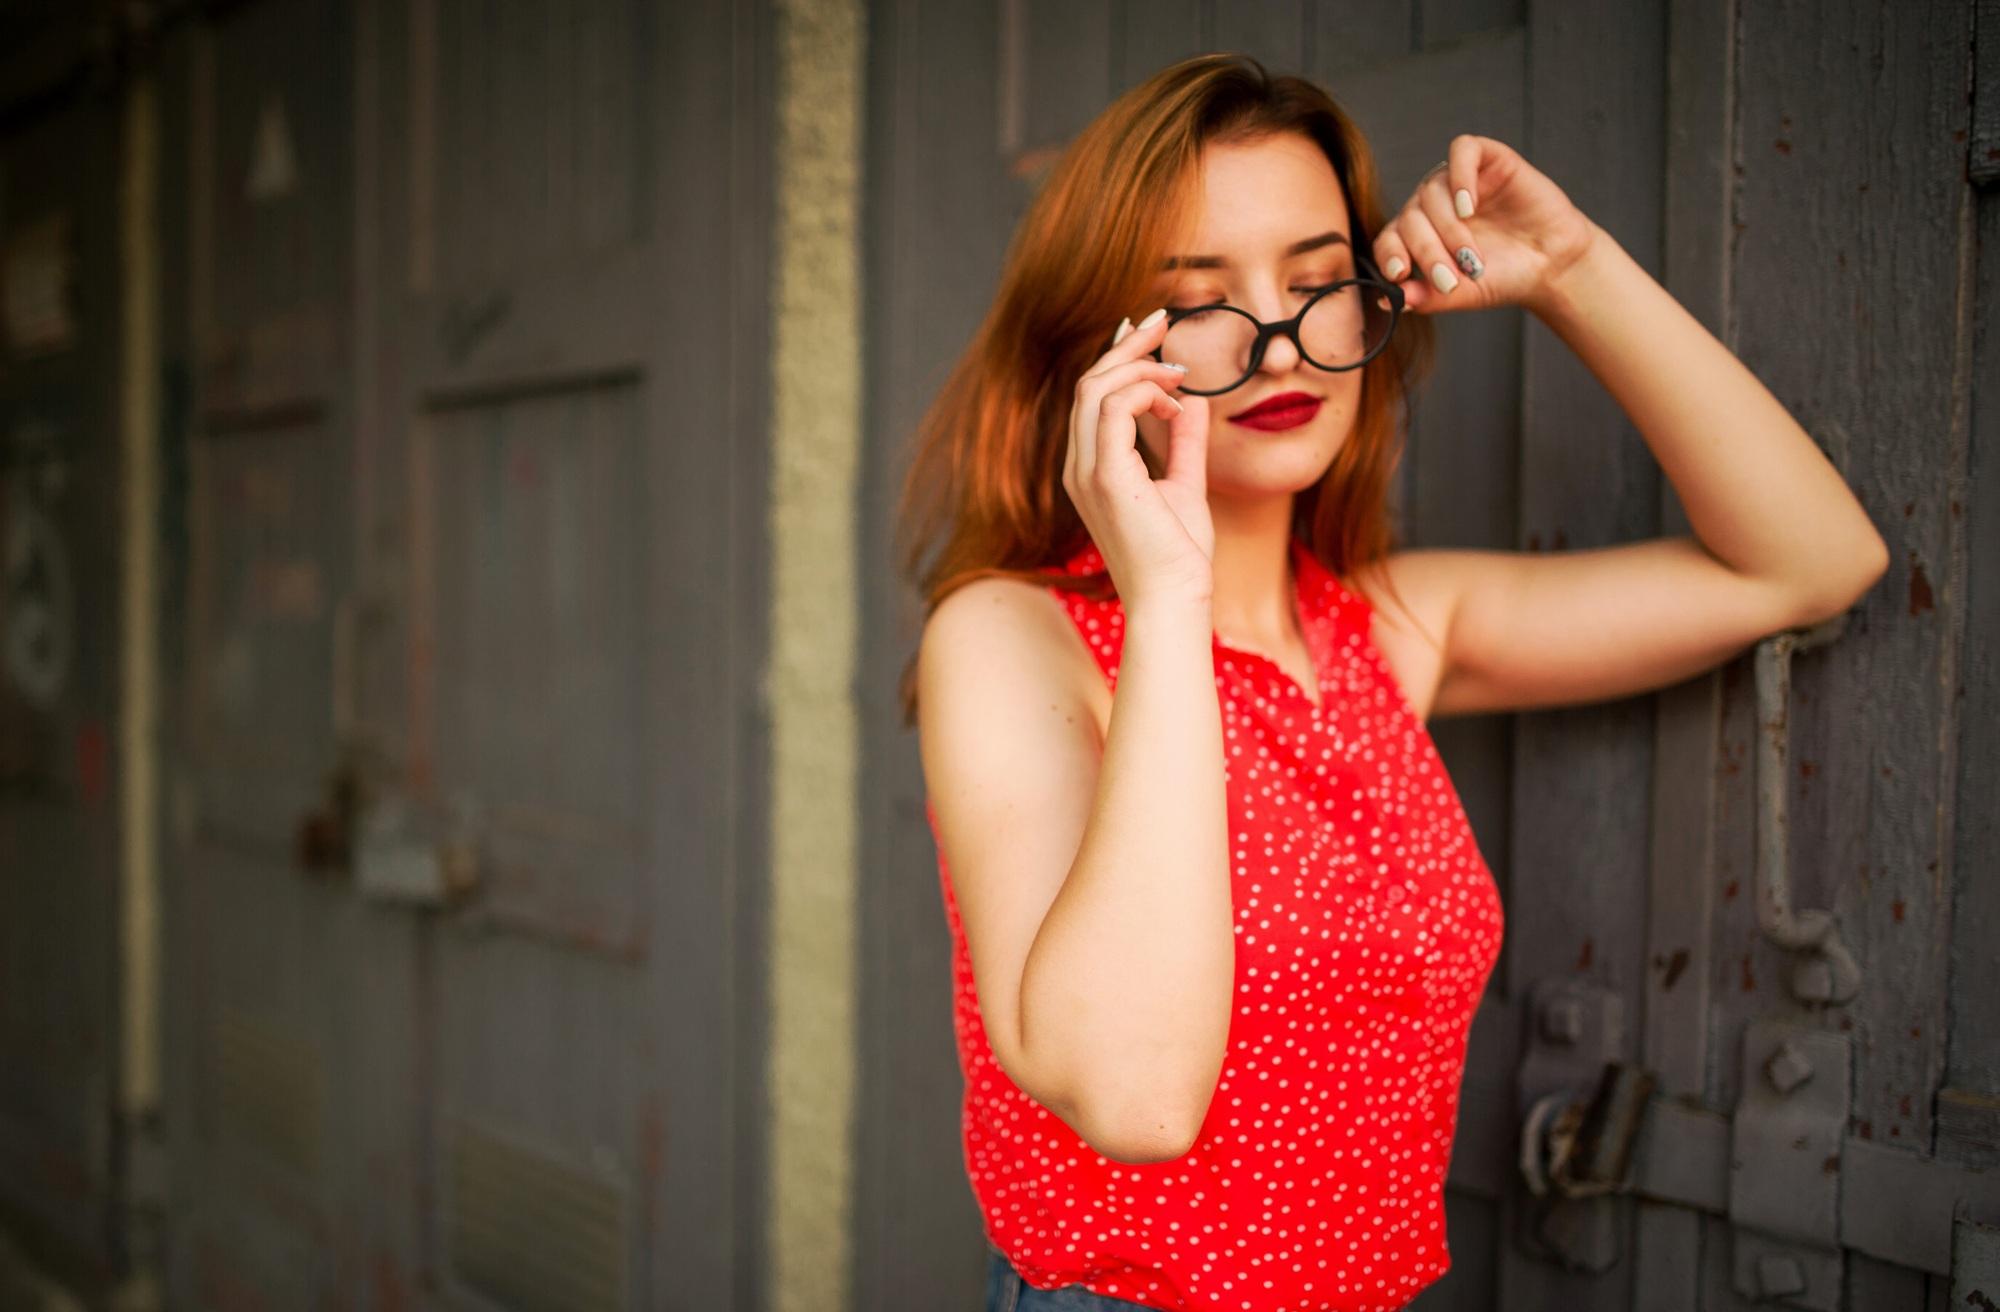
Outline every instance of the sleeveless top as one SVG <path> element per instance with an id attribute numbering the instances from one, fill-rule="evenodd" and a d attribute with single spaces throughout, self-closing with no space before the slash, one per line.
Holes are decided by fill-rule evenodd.
<path id="1" fill-rule="evenodd" d="M 1320 706 L 1271 658 L 1214 640 L 1216 686 L 1223 724 L 1235 931 L 1235 1006 L 1217 1087 L 1191 1150 L 1163 1163 L 1122 1164 L 1100 1154 L 1000 1070 L 984 1031 L 963 928 L 940 843 L 939 878 L 953 946 L 954 1026 L 963 1084 L 962 1153 L 987 1237 L 1038 1290 L 1069 1286 L 1171 1312 L 1292 1312 L 1399 1308 L 1450 1268 L 1442 1203 L 1470 1022 L 1498 954 L 1504 921 L 1498 892 L 1426 726 L 1410 706 L 1369 634 L 1372 606 L 1293 540 L 1293 594 L 1316 668 Z M 1123 631 L 1123 606 L 1054 590 L 1115 691 Z M 1103 569 L 1101 553 L 1089 542 L 1060 568 L 1073 575 Z"/>

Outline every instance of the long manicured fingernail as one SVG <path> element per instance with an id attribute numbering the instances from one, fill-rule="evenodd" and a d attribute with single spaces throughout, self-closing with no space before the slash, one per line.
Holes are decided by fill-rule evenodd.
<path id="1" fill-rule="evenodd" d="M 1113 345 L 1120 343 L 1134 329 L 1128 316 L 1122 320 L 1114 334 Z"/>
<path id="2" fill-rule="evenodd" d="M 1168 361 L 1162 363 L 1164 367 L 1178 372 L 1184 376 L 1189 370 L 1186 365 L 1175 362 Z"/>
<path id="3" fill-rule="evenodd" d="M 1398 257 L 1392 257 L 1383 268 L 1386 276 L 1393 280 L 1399 278 L 1406 267 L 1403 260 Z"/>
<path id="4" fill-rule="evenodd" d="M 1153 326 L 1165 318 L 1167 312 L 1164 306 L 1150 313 L 1136 325 L 1136 330 L 1144 330 Z"/>
<path id="5" fill-rule="evenodd" d="M 1461 268 L 1471 277 L 1476 280 L 1483 275 L 1483 263 L 1475 251 L 1469 246 L 1461 246 L 1455 254 Z"/>
<path id="6" fill-rule="evenodd" d="M 1447 293 L 1457 285 L 1457 278 L 1443 262 L 1437 262 L 1431 267 L 1430 278 L 1439 291 Z"/>
<path id="7" fill-rule="evenodd" d="M 1473 205 L 1468 189 L 1460 188 L 1454 194 L 1455 210 L 1459 218 L 1470 218 L 1473 213 Z"/>

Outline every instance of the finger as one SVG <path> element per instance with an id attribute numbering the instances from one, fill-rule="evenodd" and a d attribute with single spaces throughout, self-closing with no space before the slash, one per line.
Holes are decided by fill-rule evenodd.
<path id="1" fill-rule="evenodd" d="M 1479 173 L 1485 139 L 1474 134 L 1461 133 L 1453 137 L 1448 149 L 1447 178 L 1451 196 L 1453 217 L 1463 220 L 1471 218 L 1476 210 L 1479 194 Z"/>
<path id="2" fill-rule="evenodd" d="M 1171 389 L 1178 389 L 1185 377 L 1185 368 L 1141 357 L 1083 377 L 1078 383 L 1076 403 L 1072 411 L 1070 455 L 1074 463 L 1071 473 L 1080 479 L 1091 478 L 1099 459 L 1099 428 L 1105 399 L 1118 390 L 1141 382 L 1155 386 L 1163 396 Z M 1162 409 L 1162 417 L 1175 413 L 1170 409 Z"/>
<path id="3" fill-rule="evenodd" d="M 1168 421 L 1168 450 L 1165 480 L 1179 484 L 1199 495 L 1206 496 L 1206 474 L 1209 437 L 1209 416 L 1206 398 L 1187 396 L 1182 398 L 1182 411 Z"/>
<path id="4" fill-rule="evenodd" d="M 1143 470 L 1143 462 L 1136 450 L 1136 416 L 1148 412 L 1169 423 L 1186 408 L 1156 383 L 1140 379 L 1105 394 L 1098 408 L 1098 419 L 1094 426 L 1092 476 L 1102 478 L 1106 473 L 1125 468 L 1136 461 Z"/>
<path id="5" fill-rule="evenodd" d="M 1091 367 L 1090 372 L 1100 371 L 1104 368 L 1148 355 L 1157 347 L 1165 335 L 1167 314 L 1164 308 L 1159 308 L 1137 322 L 1130 332 L 1115 334 L 1111 347 L 1103 353 Z"/>
<path id="6" fill-rule="evenodd" d="M 1419 202 L 1450 255 L 1456 269 L 1475 280 L 1483 275 L 1484 266 L 1469 228 L 1456 216 L 1446 192 L 1448 183 L 1442 174 L 1420 191 Z"/>
<path id="7" fill-rule="evenodd" d="M 1185 380 L 1185 367 L 1142 357 L 1084 376 L 1078 383 L 1077 400 L 1072 412 L 1073 447 L 1077 453 L 1077 474 L 1088 478 L 1098 459 L 1096 428 L 1099 421 L 1103 399 L 1114 390 L 1141 381 L 1150 381 L 1165 391 L 1177 390 Z"/>
<path id="8" fill-rule="evenodd" d="M 1410 270 L 1410 263 L 1407 249 L 1396 231 L 1393 219 L 1383 226 L 1372 242 L 1371 253 L 1376 266 L 1387 280 L 1400 283 Z"/>
<path id="9" fill-rule="evenodd" d="M 1397 219 L 1397 227 L 1416 268 L 1422 271 L 1425 291 L 1434 295 L 1446 295 L 1457 285 L 1458 277 L 1434 226 L 1420 203 L 1414 203 L 1405 207 Z M 1418 305 L 1427 305 L 1431 297 L 1427 296 Z"/>

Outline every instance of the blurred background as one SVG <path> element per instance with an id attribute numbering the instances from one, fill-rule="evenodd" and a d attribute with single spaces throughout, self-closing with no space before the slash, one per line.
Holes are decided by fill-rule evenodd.
<path id="1" fill-rule="evenodd" d="M 1448 1199 L 1454 1267 L 1421 1308 L 1990 1308 L 2000 1293 L 2000 672 L 2000 471 L 1990 399 L 2000 387 L 2000 8 L 1986 0 L 1062 0 L 0 0 L 0 1308 L 927 1309 L 976 1307 L 987 1257 L 961 1154 L 947 936 L 916 751 L 893 691 L 921 618 L 888 550 L 908 432 L 985 307 L 1009 231 L 1063 143 L 1117 92 L 1178 56 L 1227 48 L 1321 79 L 1370 135 L 1391 212 L 1462 130 L 1516 145 L 1739 354 L 1842 468 L 1893 549 L 1890 573 L 1835 626 L 1774 639 L 1688 684 L 1613 704 L 1439 722 L 1433 727 L 1508 902 L 1508 946 L 1475 1030 Z M 1565 551 L 1687 529 L 1673 493 L 1623 413 L 1539 321 L 1512 310 L 1442 319 L 1440 370 L 1416 400 L 1397 510 L 1408 543 Z"/>

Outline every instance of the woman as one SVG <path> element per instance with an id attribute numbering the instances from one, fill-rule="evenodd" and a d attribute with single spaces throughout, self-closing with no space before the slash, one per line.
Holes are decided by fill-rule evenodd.
<path id="1" fill-rule="evenodd" d="M 1391 222 L 1383 223 L 1367 144 L 1322 90 L 1219 55 L 1168 68 L 1114 103 L 1073 142 L 1018 231 L 991 311 L 928 418 L 905 491 L 905 548 L 930 612 L 905 685 L 906 711 L 917 722 L 955 966 L 965 1160 L 991 1245 L 990 1305 L 1271 1310 L 1400 1307 L 1449 1268 L 1442 1207 L 1467 1029 L 1500 947 L 1499 898 L 1423 722 L 1431 717 L 1618 698 L 1675 683 L 1732 657 L 1762 636 L 1845 610 L 1886 568 L 1886 547 L 1841 478 L 1772 396 L 1552 182 L 1501 141 L 1461 134 Z M 1432 314 L 1524 305 L 1572 347 L 1623 405 L 1679 493 L 1696 535 L 1565 553 L 1390 549 L 1386 504 L 1407 390 L 1428 366 Z"/>

